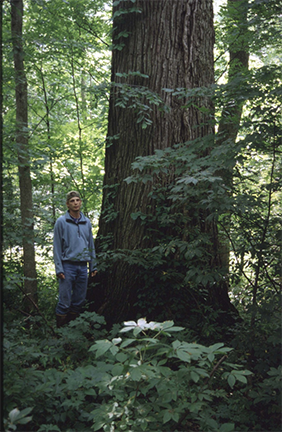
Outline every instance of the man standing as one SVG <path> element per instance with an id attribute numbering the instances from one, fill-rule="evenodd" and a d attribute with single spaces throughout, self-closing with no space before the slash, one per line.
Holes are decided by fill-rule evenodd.
<path id="1" fill-rule="evenodd" d="M 91 277 L 95 276 L 97 272 L 95 265 L 95 248 L 93 239 L 91 222 L 80 210 L 82 203 L 79 193 L 75 191 L 72 191 L 67 194 L 67 199 L 66 203 L 68 210 L 65 214 L 57 219 L 54 229 L 54 241 L 53 246 L 56 274 L 59 279 L 59 298 L 56 310 L 57 327 L 61 327 L 78 316 L 86 297 L 88 278 L 88 267 L 87 263 L 89 263 L 89 270 Z"/>

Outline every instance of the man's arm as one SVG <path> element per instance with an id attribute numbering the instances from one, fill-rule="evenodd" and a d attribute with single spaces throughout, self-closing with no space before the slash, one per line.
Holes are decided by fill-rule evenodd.
<path id="1" fill-rule="evenodd" d="M 54 228 L 53 249 L 54 260 L 55 264 L 56 274 L 60 279 L 64 279 L 64 272 L 62 262 L 62 241 L 61 224 L 59 220 L 57 220 L 57 221 Z"/>

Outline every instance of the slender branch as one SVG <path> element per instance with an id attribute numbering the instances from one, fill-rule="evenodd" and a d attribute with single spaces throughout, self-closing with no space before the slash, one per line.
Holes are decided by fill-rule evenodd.
<path id="1" fill-rule="evenodd" d="M 43 121 L 47 121 L 44 119 L 46 118 L 46 114 L 42 117 L 41 117 L 39 122 L 33 127 L 31 132 L 29 136 L 28 135 L 29 140 L 35 132 L 36 130 L 40 125 Z M 59 102 L 64 99 L 68 99 L 68 96 L 70 95 L 65 96 L 65 95 L 53 102 L 50 108 L 50 112 L 54 106 Z M 30 108 L 32 109 L 34 113 L 38 115 L 38 111 L 34 110 L 32 106 Z"/>
<path id="2" fill-rule="evenodd" d="M 228 355 L 224 355 L 217 363 L 213 368 L 208 379 L 207 380 L 208 384 L 209 383 L 214 374 L 224 360 L 227 359 Z"/>
<path id="3" fill-rule="evenodd" d="M 267 208 L 267 214 L 265 219 L 264 228 L 262 234 L 260 245 L 260 248 L 258 252 L 258 264 L 256 269 L 256 273 L 255 282 L 253 289 L 253 306 L 257 306 L 257 298 L 258 284 L 260 272 L 261 268 L 264 266 L 263 255 L 262 256 L 263 245 L 265 242 L 265 240 L 270 221 L 271 210 L 272 204 L 272 194 L 274 174 L 274 169 L 276 161 L 276 154 L 275 141 L 273 147 L 273 156 L 271 168 L 270 179 Z M 254 309 L 252 320 L 253 325 L 256 313 L 256 309 Z M 275 131 L 275 124 L 274 129 Z"/>
<path id="4" fill-rule="evenodd" d="M 44 316 L 39 309 L 38 305 L 35 302 L 30 296 L 29 293 L 26 293 L 21 286 L 17 283 L 16 284 L 16 285 L 21 291 L 24 295 L 32 304 L 35 308 L 41 317 L 42 317 L 46 324 L 51 330 L 54 336 L 56 336 L 57 335 L 53 327 L 49 324 L 47 320 Z"/>
<path id="5" fill-rule="evenodd" d="M 75 22 L 75 23 L 78 27 L 79 28 L 84 30 L 94 36 L 101 42 L 109 48 L 110 46 L 110 45 L 98 36 L 97 33 L 92 31 L 92 29 L 90 29 L 90 25 L 89 24 L 89 28 L 87 28 L 80 24 L 76 21 Z"/>
<path id="6" fill-rule="evenodd" d="M 79 191 L 79 186 L 74 177 L 72 173 L 62 160 L 60 161 L 63 166 L 65 167 L 69 174 L 72 179 L 73 183 L 75 184 L 78 191 Z"/>
<path id="7" fill-rule="evenodd" d="M 236 248 L 230 234 L 229 230 L 225 228 L 225 227 L 220 221 L 219 224 L 225 233 L 232 247 L 235 257 L 236 262 L 239 263 L 239 260 L 236 253 Z M 248 282 L 249 282 L 250 286 L 253 286 L 253 284 L 251 280 L 247 275 L 243 269 L 242 268 L 242 273 Z"/>

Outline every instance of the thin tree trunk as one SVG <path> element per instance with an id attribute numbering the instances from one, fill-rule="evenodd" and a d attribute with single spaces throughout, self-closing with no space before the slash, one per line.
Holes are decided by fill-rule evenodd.
<path id="1" fill-rule="evenodd" d="M 239 76 L 243 83 L 244 75 L 248 70 L 249 57 L 248 36 L 247 38 L 248 28 L 247 18 L 248 6 L 247 0 L 228 0 L 227 5 L 228 8 L 229 20 L 231 17 L 233 24 L 230 32 L 229 55 L 228 82 L 230 90 L 232 87 L 234 94 L 229 95 L 230 100 L 223 108 L 221 118 L 219 125 L 217 144 L 221 145 L 226 142 L 228 145 L 235 144 L 239 130 L 243 107 L 243 102 L 238 100 L 238 84 L 231 85 L 235 78 Z M 229 270 L 229 265 L 230 247 L 228 238 L 222 242 L 222 254 L 223 266 L 226 270 L 227 274 Z M 228 169 L 223 169 L 220 173 L 231 193 L 233 186 L 233 166 Z M 229 232 L 230 224 L 226 221 L 225 231 Z M 235 157 L 234 162 L 235 165 Z"/>
<path id="2" fill-rule="evenodd" d="M 49 166 L 50 174 L 51 192 L 51 196 L 52 220 L 52 224 L 55 225 L 56 220 L 55 199 L 54 201 L 55 193 L 55 179 L 53 167 L 53 151 L 50 145 L 51 144 L 51 140 L 50 117 L 50 110 L 48 100 L 47 88 L 46 87 L 43 69 L 42 65 L 39 69 L 41 75 L 42 83 L 42 87 L 44 96 L 44 100 L 46 112 L 46 118 L 47 136 L 47 140 L 49 151 Z"/>
<path id="3" fill-rule="evenodd" d="M 244 75 L 248 70 L 249 53 L 247 32 L 248 32 L 247 14 L 248 10 L 248 2 L 245 0 L 228 0 L 227 7 L 228 5 L 229 14 L 232 18 L 233 22 L 232 30 L 232 35 L 230 35 L 229 54 L 228 83 L 231 84 L 235 77 Z M 218 134 L 221 138 L 222 142 L 228 139 L 235 142 L 238 132 L 242 115 L 243 103 L 237 99 L 238 88 L 234 84 L 234 95 L 230 94 L 230 101 L 223 107 L 221 121 L 220 121 Z"/>
<path id="4" fill-rule="evenodd" d="M 33 216 L 32 182 L 31 183 L 29 152 L 28 145 L 28 112 L 27 89 L 27 82 L 24 67 L 24 54 L 22 40 L 23 10 L 23 0 L 11 0 L 11 32 L 12 34 L 16 91 L 16 142 L 18 157 L 19 187 L 20 185 L 20 205 L 23 235 L 24 290 L 25 293 L 35 302 L 37 302 L 37 284 L 35 258 L 34 239 Z M 32 303 L 26 298 L 24 299 L 25 309 L 29 311 L 33 309 Z"/>
<path id="5" fill-rule="evenodd" d="M 73 56 L 73 51 L 71 52 L 72 56 L 70 61 L 71 63 L 72 75 L 72 79 L 73 91 L 75 102 L 76 107 L 77 123 L 79 137 L 78 138 L 79 146 L 78 155 L 79 153 L 80 171 L 82 186 L 80 191 L 83 201 L 84 199 L 84 207 L 83 207 L 85 216 L 88 216 L 87 201 L 86 203 L 85 196 L 85 189 L 86 181 L 84 172 L 83 149 L 82 132 L 82 128 L 81 119 L 83 114 L 83 110 L 82 109 L 82 114 L 80 114 L 80 110 L 77 90 L 76 89 L 77 84 L 76 82 L 74 65 Z"/>

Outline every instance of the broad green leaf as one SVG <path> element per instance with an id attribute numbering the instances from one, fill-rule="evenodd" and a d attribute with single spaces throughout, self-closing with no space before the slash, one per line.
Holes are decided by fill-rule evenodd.
<path id="1" fill-rule="evenodd" d="M 176 422 L 178 422 L 180 417 L 178 412 L 173 412 L 172 415 L 172 419 Z"/>
<path id="2" fill-rule="evenodd" d="M 167 330 L 171 328 L 172 326 L 173 328 L 174 322 L 172 321 L 166 321 L 162 323 L 161 327 L 163 330 Z"/>
<path id="3" fill-rule="evenodd" d="M 192 370 L 191 372 L 191 376 L 192 380 L 196 383 L 198 382 L 200 377 L 196 372 Z"/>
<path id="4" fill-rule="evenodd" d="M 214 361 L 215 355 L 213 353 L 209 353 L 211 354 L 208 354 L 207 359 L 208 357 L 208 359 L 211 363 Z"/>
<path id="5" fill-rule="evenodd" d="M 237 380 L 241 382 L 246 384 L 247 382 L 247 378 L 243 375 L 239 373 L 235 372 L 234 371 L 234 375 Z"/>
<path id="6" fill-rule="evenodd" d="M 128 361 L 129 355 L 128 353 L 120 352 L 116 355 L 116 360 L 119 362 L 124 363 L 127 359 Z"/>
<path id="7" fill-rule="evenodd" d="M 163 422 L 164 424 L 171 420 L 172 416 L 172 414 L 170 410 L 166 410 L 163 417 Z"/>
<path id="8" fill-rule="evenodd" d="M 97 358 L 104 354 L 105 353 L 113 346 L 111 342 L 108 340 L 103 340 L 99 341 L 96 341 L 96 344 L 91 347 L 90 347 L 89 351 L 96 351 L 96 356 Z"/>
<path id="9" fill-rule="evenodd" d="M 115 376 L 119 376 L 123 374 L 124 372 L 124 366 L 120 364 L 115 364 L 112 369 L 111 371 L 114 377 Z"/>
<path id="10" fill-rule="evenodd" d="M 214 430 L 218 430 L 218 424 L 214 419 L 210 418 L 206 420 L 207 425 L 208 425 Z"/>
<path id="11" fill-rule="evenodd" d="M 178 332 L 184 330 L 184 327 L 174 326 L 167 329 L 168 330 L 170 331 L 168 332 Z"/>
<path id="12" fill-rule="evenodd" d="M 229 374 L 228 379 L 227 381 L 231 388 L 233 388 L 234 385 L 236 381 L 236 378 L 233 376 L 235 375 Z"/>
<path id="13" fill-rule="evenodd" d="M 181 349 L 177 349 L 176 352 L 177 357 L 181 360 L 185 362 L 186 362 L 190 363 L 191 361 L 191 355 L 189 354 L 185 351 Z"/>
<path id="14" fill-rule="evenodd" d="M 178 340 L 176 340 L 172 342 L 172 345 L 174 349 L 180 348 L 178 347 L 181 346 L 181 342 Z"/>
<path id="15" fill-rule="evenodd" d="M 230 432 L 234 431 L 235 425 L 236 424 L 230 423 L 226 423 L 222 425 L 221 426 L 219 430 L 219 432 Z"/>
<path id="16" fill-rule="evenodd" d="M 21 424 L 26 424 L 32 420 L 32 416 L 28 417 L 25 417 L 34 409 L 29 407 L 22 410 L 23 411 L 18 410 L 18 408 L 13 409 L 9 414 L 9 417 L 12 423 Z"/>
<path id="17" fill-rule="evenodd" d="M 126 339 L 121 343 L 120 348 L 125 348 L 129 345 L 134 342 L 136 342 L 136 339 Z"/>
<path id="18" fill-rule="evenodd" d="M 19 418 L 20 414 L 20 410 L 17 408 L 13 409 L 9 414 L 9 417 L 10 419 L 13 423 Z"/>
<path id="19" fill-rule="evenodd" d="M 21 424 L 26 424 L 32 420 L 32 416 L 28 417 L 22 418 L 16 421 L 18 422 L 16 423 Z"/>
<path id="20" fill-rule="evenodd" d="M 130 368 L 129 373 L 130 373 L 130 377 L 131 377 L 133 381 L 140 381 L 142 377 L 142 373 L 138 367 L 134 368 Z"/>
<path id="21" fill-rule="evenodd" d="M 110 348 L 110 352 L 115 356 L 119 351 L 119 347 L 115 345 L 112 345 Z"/>
<path id="22" fill-rule="evenodd" d="M 224 344 L 222 343 L 218 343 L 213 345 L 208 347 L 208 349 L 212 351 L 212 352 L 215 351 L 224 346 Z"/>

